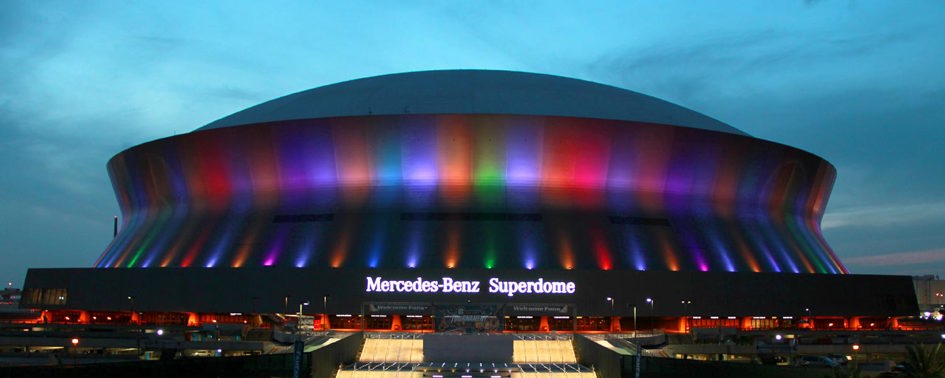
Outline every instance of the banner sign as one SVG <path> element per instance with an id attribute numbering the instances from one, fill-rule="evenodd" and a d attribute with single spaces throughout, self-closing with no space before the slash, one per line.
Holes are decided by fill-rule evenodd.
<path id="1" fill-rule="evenodd" d="M 409 303 L 369 303 L 367 306 L 368 311 L 372 313 L 404 314 L 427 314 L 432 313 L 432 308 L 429 304 Z"/>

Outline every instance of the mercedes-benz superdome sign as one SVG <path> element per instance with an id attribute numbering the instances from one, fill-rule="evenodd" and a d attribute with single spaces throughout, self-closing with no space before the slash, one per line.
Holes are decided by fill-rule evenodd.
<path id="1" fill-rule="evenodd" d="M 420 277 L 405 280 L 395 279 L 385 279 L 380 276 L 367 276 L 365 292 L 400 293 L 445 293 L 472 294 L 481 293 L 484 286 L 480 280 L 462 280 L 449 277 L 442 277 L 438 280 L 430 280 Z M 496 277 L 488 278 L 488 293 L 495 294 L 503 294 L 511 297 L 517 294 L 574 294 L 576 290 L 576 284 L 571 281 L 547 281 L 542 278 L 530 281 L 507 281 Z"/>

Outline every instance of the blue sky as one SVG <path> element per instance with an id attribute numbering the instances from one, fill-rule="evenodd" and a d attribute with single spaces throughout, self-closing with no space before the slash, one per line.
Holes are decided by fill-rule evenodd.
<path id="1" fill-rule="evenodd" d="M 0 14 L 0 277 L 20 286 L 28 267 L 90 267 L 111 238 L 111 217 L 119 212 L 105 169 L 105 162 L 118 151 L 147 141 L 189 131 L 241 109 L 289 93 L 349 79 L 403 71 L 456 68 L 504 69 L 555 74 L 615 85 L 668 100 L 712 116 L 760 138 L 795 146 L 824 157 L 838 168 L 838 178 L 823 223 L 827 240 L 853 273 L 945 275 L 945 22 L 945 3 L 936 1 L 738 1 L 492 2 L 488 1 L 398 2 L 210 2 L 30 1 L 8 0 Z"/>

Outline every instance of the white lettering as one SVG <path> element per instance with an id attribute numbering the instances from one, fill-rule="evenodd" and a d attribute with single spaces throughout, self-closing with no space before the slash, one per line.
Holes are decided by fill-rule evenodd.
<path id="1" fill-rule="evenodd" d="M 489 280 L 489 292 L 505 294 L 511 297 L 518 293 L 558 294 L 573 294 L 576 290 L 576 286 L 575 282 L 545 281 L 542 277 L 535 281 L 502 281 L 496 277 Z"/>
<path id="2" fill-rule="evenodd" d="M 475 280 L 471 281 L 453 279 L 452 277 L 442 277 L 440 281 L 428 281 L 419 276 L 414 280 L 385 280 L 381 277 L 366 277 L 366 292 L 423 293 L 480 293 L 480 281 Z M 488 280 L 488 292 L 502 294 L 512 297 L 517 293 L 524 294 L 572 294 L 576 292 L 576 286 L 575 282 L 553 281 L 546 281 L 542 278 L 532 281 L 503 281 L 498 278 L 494 277 Z"/>

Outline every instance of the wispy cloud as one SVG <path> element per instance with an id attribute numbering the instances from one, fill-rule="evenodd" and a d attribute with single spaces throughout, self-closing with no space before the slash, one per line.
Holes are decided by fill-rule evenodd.
<path id="1" fill-rule="evenodd" d="M 825 215 L 822 224 L 822 229 L 829 229 L 845 227 L 887 227 L 906 224 L 915 224 L 919 226 L 930 220 L 940 220 L 945 219 L 945 202 L 935 202 L 931 203 L 923 203 L 896 205 L 895 204 L 858 207 L 836 210 L 832 210 Z"/>
<path id="2" fill-rule="evenodd" d="M 945 263 L 945 249 L 934 249 L 932 250 L 897 252 L 877 255 L 852 257 L 845 259 L 846 265 L 866 267 L 891 267 L 922 264 Z"/>

